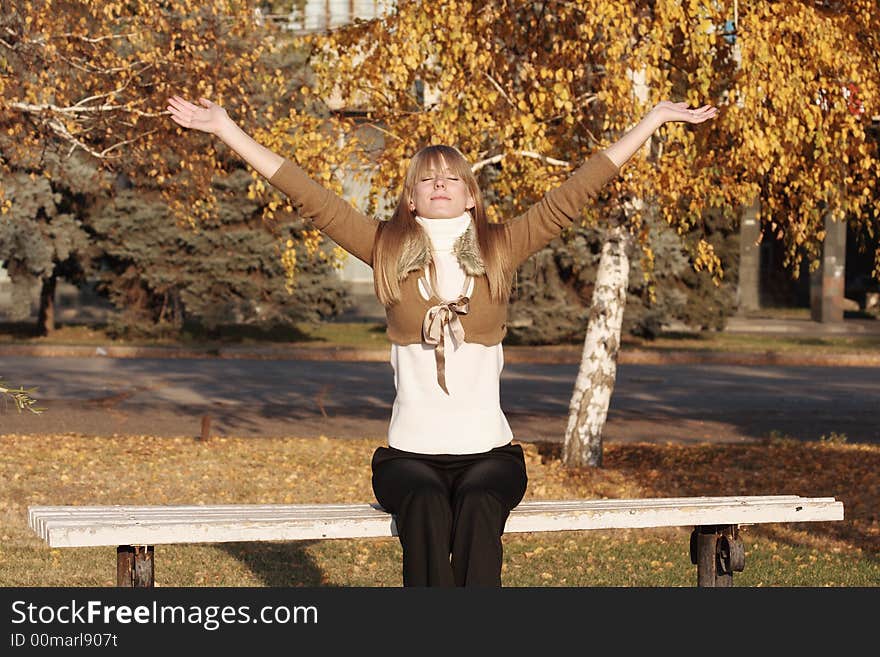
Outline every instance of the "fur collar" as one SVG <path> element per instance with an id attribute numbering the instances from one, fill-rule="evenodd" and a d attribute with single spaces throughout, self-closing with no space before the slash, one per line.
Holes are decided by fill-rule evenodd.
<path id="1" fill-rule="evenodd" d="M 408 241 L 403 247 L 398 264 L 398 279 L 403 280 L 410 272 L 424 270 L 432 261 L 430 240 L 424 230 L 419 227 L 419 237 Z M 457 238 L 453 246 L 453 251 L 464 272 L 471 276 L 480 276 L 485 274 L 485 267 L 480 252 L 474 226 L 472 222 L 463 234 Z"/>

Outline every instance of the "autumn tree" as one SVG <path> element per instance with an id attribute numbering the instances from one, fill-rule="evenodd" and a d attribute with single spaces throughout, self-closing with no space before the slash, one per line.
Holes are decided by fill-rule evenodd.
<path id="1" fill-rule="evenodd" d="M 631 258 L 635 256 L 650 279 L 656 262 L 649 238 L 652 223 L 662 221 L 675 232 L 693 269 L 719 284 L 726 273 L 711 241 L 709 223 L 736 226 L 741 208 L 760 196 L 764 209 L 760 219 L 791 243 L 793 263 L 797 250 L 814 257 L 825 233 L 819 218 L 825 210 L 874 231 L 878 153 L 864 130 L 877 103 L 877 15 L 870 0 L 842 3 L 804 1 L 759 3 L 739 8 L 732 0 L 519 2 L 476 3 L 454 0 L 442 4 L 400 1 L 390 15 L 316 38 L 316 94 L 359 110 L 384 138 L 376 153 L 372 192 L 374 204 L 399 186 L 408 157 L 425 143 L 453 143 L 469 158 L 488 192 L 491 219 L 503 219 L 532 203 L 592 153 L 611 144 L 661 99 L 686 100 L 695 106 L 710 102 L 722 110 L 712 125 L 665 124 L 633 158 L 594 206 L 584 209 L 583 222 L 604 232 L 581 362 L 571 403 L 563 458 L 568 465 L 601 465 L 601 436 L 613 388 Z M 861 116 L 851 111 L 855 93 L 866 110 Z"/>
<path id="2" fill-rule="evenodd" d="M 694 88 L 686 70 L 699 68 L 697 62 L 684 62 L 686 69 L 672 68 L 644 83 L 645 94 L 634 93 L 638 80 L 653 59 L 656 70 L 690 19 L 673 3 L 668 3 L 668 31 L 653 30 L 654 50 L 632 51 L 639 14 L 648 11 L 636 4 L 585 2 L 557 3 L 447 3 L 441 8 L 426 3 L 402 2 L 389 17 L 330 34 L 319 41 L 323 56 L 314 64 L 318 75 L 315 92 L 325 98 L 337 93 L 351 106 L 360 107 L 384 137 L 383 148 L 377 153 L 373 192 L 377 199 L 398 186 L 408 157 L 419 147 L 432 142 L 454 143 L 472 162 L 487 191 L 491 217 L 501 221 L 535 202 L 589 155 L 609 145 L 662 98 L 709 102 L 721 91 Z M 602 231 L 598 270 L 589 317 L 589 340 L 574 397 L 597 391 L 600 382 L 605 385 L 606 396 L 573 404 L 574 429 L 600 433 L 613 382 L 630 261 L 635 244 L 643 244 L 640 261 L 650 273 L 654 255 L 647 245 L 650 228 L 643 209 L 652 209 L 660 189 L 703 201 L 686 207 L 690 214 L 671 212 L 664 217 L 684 241 L 685 256 L 695 265 L 720 274 L 717 259 L 707 241 L 701 241 L 697 222 L 712 184 L 688 174 L 701 166 L 701 148 L 692 129 L 671 126 L 660 133 L 667 149 L 663 158 L 659 146 L 634 158 L 596 204 L 584 210 L 583 223 Z"/>
<path id="3" fill-rule="evenodd" d="M 216 215 L 219 194 L 240 192 L 211 185 L 214 178 L 242 167 L 242 163 L 201 135 L 183 131 L 167 120 L 166 99 L 175 93 L 193 97 L 206 96 L 226 105 L 239 121 L 248 123 L 262 141 L 298 154 L 309 171 L 330 185 L 341 185 L 334 173 L 356 143 L 338 149 L 333 117 L 314 116 L 305 104 L 293 107 L 294 92 L 303 84 L 301 60 L 284 32 L 272 22 L 259 20 L 258 3 L 246 1 L 169 0 L 162 2 L 126 2 L 115 0 L 3 0 L 0 4 L 0 213 L 0 262 L 9 265 L 13 281 L 36 277 L 48 286 L 81 245 L 87 212 L 69 199 L 85 199 L 85 207 L 97 196 L 112 197 L 115 180 L 123 175 L 134 188 L 157 187 L 176 222 L 194 227 Z M 295 285 L 297 245 L 309 239 L 308 229 L 294 235 L 277 235 L 288 285 Z M 254 173 L 247 194 L 262 201 L 262 217 L 270 222 L 280 204 L 267 196 L 265 183 Z M 318 258 L 321 250 L 309 248 L 301 256 Z M 339 255 L 329 251 L 324 257 L 334 259 Z"/>
<path id="4" fill-rule="evenodd" d="M 855 232 L 877 237 L 880 226 L 879 162 L 877 137 L 870 134 L 872 120 L 880 116 L 880 15 L 875 1 L 867 0 L 843 1 L 803 1 L 793 2 L 752 3 L 740 9 L 736 32 L 739 66 L 729 90 L 726 118 L 718 127 L 723 146 L 736 154 L 735 160 L 722 162 L 724 170 L 736 180 L 736 196 L 729 196 L 724 188 L 718 190 L 732 202 L 758 201 L 761 221 L 786 246 L 786 265 L 796 272 L 802 260 L 816 267 L 828 220 L 848 222 Z M 874 255 L 874 277 L 880 280 L 880 249 Z"/>

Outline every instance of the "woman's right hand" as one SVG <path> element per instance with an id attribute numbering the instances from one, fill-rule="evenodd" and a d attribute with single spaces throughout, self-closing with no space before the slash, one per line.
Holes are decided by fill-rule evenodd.
<path id="1" fill-rule="evenodd" d="M 194 129 L 212 134 L 217 135 L 224 123 L 228 121 L 228 116 L 224 108 L 204 98 L 199 99 L 200 106 L 191 103 L 179 96 L 172 96 L 168 101 L 168 109 L 172 120 L 183 127 Z"/>

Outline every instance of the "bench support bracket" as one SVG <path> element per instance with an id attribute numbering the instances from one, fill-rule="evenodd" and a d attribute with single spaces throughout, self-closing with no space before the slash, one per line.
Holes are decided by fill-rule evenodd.
<path id="1" fill-rule="evenodd" d="M 743 544 L 739 539 L 737 525 L 709 525 L 695 527 L 690 536 L 690 554 L 692 563 L 697 566 L 697 587 L 733 587 L 733 572 L 742 572 L 744 568 L 745 556 Z"/>
<path id="2" fill-rule="evenodd" d="M 154 587 L 154 546 L 137 546 L 123 545 L 117 547 L 117 587 Z"/>

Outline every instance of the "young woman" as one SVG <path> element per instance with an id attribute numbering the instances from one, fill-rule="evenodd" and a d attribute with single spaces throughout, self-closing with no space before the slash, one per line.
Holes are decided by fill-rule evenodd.
<path id="1" fill-rule="evenodd" d="M 475 177 L 463 155 L 452 146 L 434 145 L 419 150 L 411 159 L 395 211 L 387 222 L 371 219 L 308 177 L 298 165 L 257 143 L 231 120 L 223 108 L 202 97 L 198 106 L 176 95 L 167 101 L 171 119 L 181 126 L 216 135 L 293 202 L 299 213 L 343 248 L 373 268 L 376 294 L 385 308 L 396 392 L 386 446 L 377 447 L 372 459 L 372 486 L 379 504 L 394 515 L 403 552 L 403 582 L 405 586 L 501 586 L 502 535 L 509 512 L 523 499 L 528 477 L 521 447 L 512 443 L 513 435 L 500 405 L 500 375 L 503 367 L 502 340 L 506 332 L 506 312 L 512 277 L 518 266 L 572 223 L 586 205 L 659 126 L 672 120 L 699 124 L 715 116 L 717 109 L 709 105 L 690 110 L 685 103 L 661 102 L 612 146 L 591 156 L 576 172 L 523 214 L 503 223 L 489 223 Z"/>

